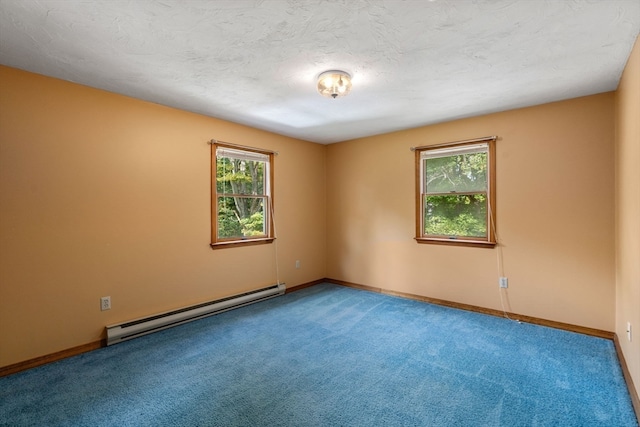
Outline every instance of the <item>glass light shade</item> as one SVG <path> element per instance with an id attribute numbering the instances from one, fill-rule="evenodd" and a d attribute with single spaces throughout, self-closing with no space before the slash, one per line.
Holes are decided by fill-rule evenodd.
<path id="1" fill-rule="evenodd" d="M 332 70 L 321 73 L 318 78 L 317 89 L 320 94 L 327 97 L 335 98 L 347 95 L 350 91 L 352 86 L 351 77 L 347 72 L 336 70 Z"/>

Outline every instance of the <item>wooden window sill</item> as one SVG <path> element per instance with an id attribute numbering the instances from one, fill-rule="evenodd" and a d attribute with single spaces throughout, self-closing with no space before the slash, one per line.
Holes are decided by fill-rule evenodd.
<path id="1" fill-rule="evenodd" d="M 210 245 L 212 249 L 220 249 L 236 247 L 247 246 L 259 245 L 272 243 L 276 238 L 259 238 L 257 239 L 236 240 L 230 241 L 224 241 L 212 243 Z"/>
<path id="2" fill-rule="evenodd" d="M 474 247 L 489 248 L 493 248 L 496 246 L 496 242 L 483 241 L 473 240 L 457 239 L 445 238 L 431 238 L 417 237 L 415 239 L 417 243 L 422 244 L 434 244 L 438 245 L 461 246 Z"/>

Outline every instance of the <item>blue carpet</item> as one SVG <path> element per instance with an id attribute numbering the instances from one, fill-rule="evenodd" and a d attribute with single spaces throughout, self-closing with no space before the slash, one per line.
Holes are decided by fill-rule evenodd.
<path id="1" fill-rule="evenodd" d="M 322 284 L 260 303 L 221 314 L 0 379 L 0 426 L 458 426 L 638 426 L 612 341 L 458 310 L 327 284 Z"/>

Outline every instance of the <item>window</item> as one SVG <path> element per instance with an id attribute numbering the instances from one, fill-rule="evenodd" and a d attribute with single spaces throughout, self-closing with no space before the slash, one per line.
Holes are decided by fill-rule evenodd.
<path id="1" fill-rule="evenodd" d="M 212 147 L 212 247 L 217 248 L 269 243 L 274 240 L 272 219 L 273 205 L 273 153 L 256 149 L 240 148 L 215 142 Z"/>
<path id="2" fill-rule="evenodd" d="M 488 247 L 495 247 L 495 137 L 416 148 L 416 205 L 417 211 L 416 242 L 421 243 L 443 244 Z"/>

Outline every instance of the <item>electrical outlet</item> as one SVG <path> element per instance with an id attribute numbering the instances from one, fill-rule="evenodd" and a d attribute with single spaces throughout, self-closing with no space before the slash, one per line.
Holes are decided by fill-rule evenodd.
<path id="1" fill-rule="evenodd" d="M 301 265 L 300 260 L 296 260 L 295 263 L 295 268 L 298 269 L 299 269 Z"/>
<path id="2" fill-rule="evenodd" d="M 631 322 L 627 322 L 627 337 L 629 342 L 633 341 L 632 340 L 632 331 Z"/>
<path id="3" fill-rule="evenodd" d="M 508 278 L 506 277 L 500 277 L 499 280 L 499 287 L 502 288 L 508 288 Z"/>
<path id="4" fill-rule="evenodd" d="M 101 297 L 100 301 L 101 311 L 110 310 L 111 308 L 111 303 L 110 296 L 105 296 L 107 297 Z"/>

